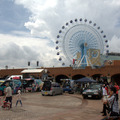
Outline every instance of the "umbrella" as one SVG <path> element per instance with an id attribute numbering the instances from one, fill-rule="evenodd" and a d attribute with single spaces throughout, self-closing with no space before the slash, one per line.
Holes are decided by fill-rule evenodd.
<path id="1" fill-rule="evenodd" d="M 75 82 L 88 83 L 96 82 L 96 81 L 91 79 L 87 77 L 82 78 L 77 80 L 75 80 Z"/>

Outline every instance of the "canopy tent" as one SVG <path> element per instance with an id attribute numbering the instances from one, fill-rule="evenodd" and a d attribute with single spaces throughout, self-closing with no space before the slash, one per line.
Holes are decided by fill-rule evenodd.
<path id="1" fill-rule="evenodd" d="M 30 68 L 32 69 L 28 68 L 30 69 L 25 69 L 22 71 L 21 72 L 23 76 L 23 79 L 28 78 L 37 78 L 41 76 L 43 76 L 43 75 L 46 71 L 48 69 L 34 69 Z M 29 79 L 26 81 L 31 81 Z"/>
<path id="2" fill-rule="evenodd" d="M 96 81 L 91 79 L 87 77 L 83 77 L 85 78 L 82 78 L 74 81 L 76 82 L 85 83 L 89 83 L 96 82 Z"/>

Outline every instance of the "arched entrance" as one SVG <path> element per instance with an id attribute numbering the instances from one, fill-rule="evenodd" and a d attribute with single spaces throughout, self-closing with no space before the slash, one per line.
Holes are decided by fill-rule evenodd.
<path id="1" fill-rule="evenodd" d="M 120 84 L 120 73 L 118 74 L 116 74 L 111 77 L 111 81 L 114 83 L 115 81 L 119 86 Z"/>
<path id="2" fill-rule="evenodd" d="M 77 80 L 82 78 L 86 76 L 82 75 L 78 74 L 79 75 L 74 75 L 72 78 L 73 80 Z"/>
<path id="3" fill-rule="evenodd" d="M 65 75 L 60 75 L 56 76 L 56 80 L 55 78 L 56 82 L 61 83 L 61 79 L 70 79 Z"/>
<path id="4" fill-rule="evenodd" d="M 95 74 L 91 76 L 93 79 L 99 82 L 100 80 L 101 74 Z"/>

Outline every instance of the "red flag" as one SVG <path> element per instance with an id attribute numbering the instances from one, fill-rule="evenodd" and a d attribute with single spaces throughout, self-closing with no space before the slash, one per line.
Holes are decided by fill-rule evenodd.
<path id="1" fill-rule="evenodd" d="M 73 64 L 75 64 L 75 59 L 73 59 Z"/>

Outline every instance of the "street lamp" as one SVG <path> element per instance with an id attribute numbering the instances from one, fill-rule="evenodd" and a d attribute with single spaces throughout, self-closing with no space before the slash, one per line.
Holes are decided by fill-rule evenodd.
<path id="1" fill-rule="evenodd" d="M 5 68 L 8 69 L 8 65 L 6 65 Z"/>
<path id="2" fill-rule="evenodd" d="M 46 69 L 45 68 L 42 76 L 43 80 L 46 80 L 48 77 L 48 70 Z"/>
<path id="3" fill-rule="evenodd" d="M 112 81 L 111 80 L 110 75 L 111 70 L 110 68 L 108 71 L 108 82 Z M 108 63 L 110 66 L 111 69 L 111 65 L 113 63 L 112 60 L 109 60 Z"/>
<path id="4" fill-rule="evenodd" d="M 46 72 L 44 73 L 47 73 L 47 69 L 43 70 Z"/>
<path id="5" fill-rule="evenodd" d="M 111 67 L 112 61 L 113 60 L 110 60 L 109 59 L 108 63 Z"/>

